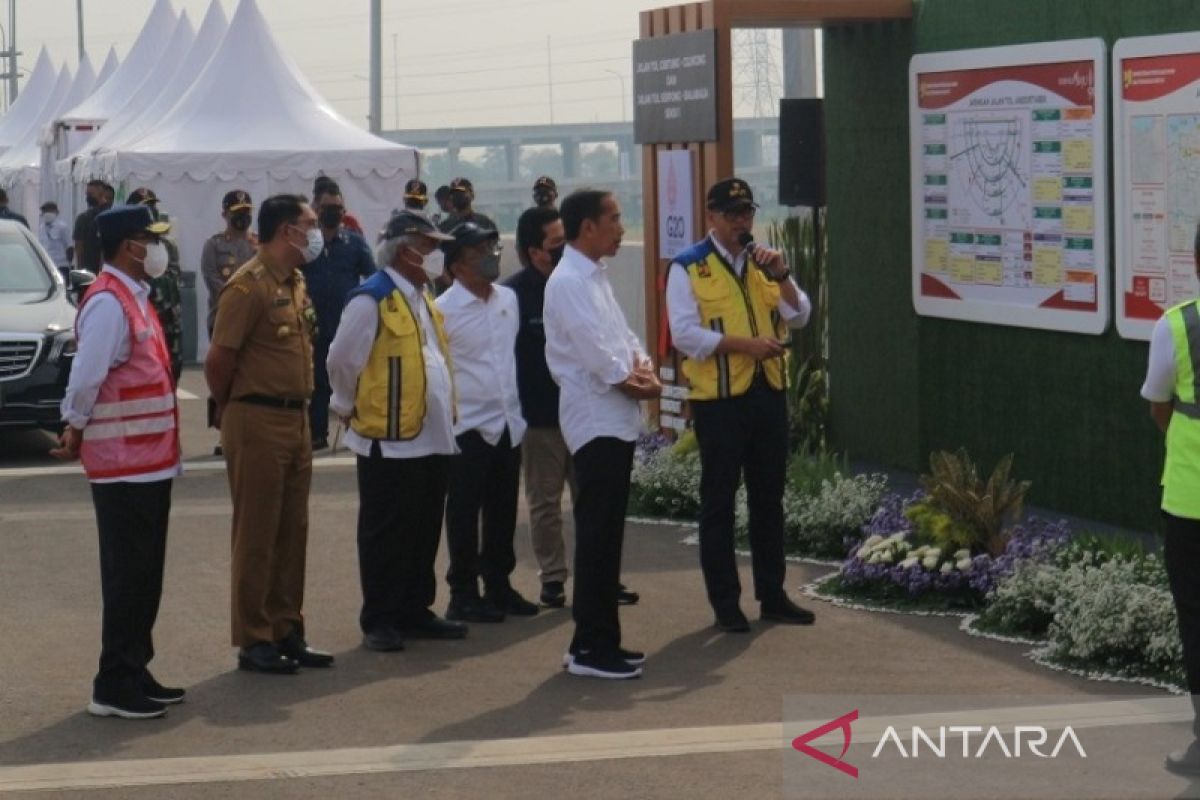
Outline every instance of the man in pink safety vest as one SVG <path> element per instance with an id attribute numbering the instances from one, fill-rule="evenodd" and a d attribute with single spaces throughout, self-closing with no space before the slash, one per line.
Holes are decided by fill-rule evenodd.
<path id="1" fill-rule="evenodd" d="M 154 308 L 150 305 L 148 280 L 163 275 L 168 257 L 161 238 L 170 225 L 155 220 L 146 206 L 117 206 L 96 216 L 104 266 L 80 306 L 76 324 L 78 346 L 62 408 L 65 429 L 52 455 L 64 460 L 80 458 L 90 484 L 98 525 L 103 609 L 101 654 L 88 713 L 136 719 L 164 716 L 167 705 L 183 701 L 184 689 L 163 687 L 146 668 L 153 656 L 152 631 L 160 602 L 172 482 L 181 472 L 177 408 L 168 349 Z"/>

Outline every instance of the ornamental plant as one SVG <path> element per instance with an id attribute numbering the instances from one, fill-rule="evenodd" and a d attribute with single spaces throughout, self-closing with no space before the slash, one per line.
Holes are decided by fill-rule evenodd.
<path id="1" fill-rule="evenodd" d="M 1010 476 L 1014 454 L 1003 455 L 986 482 L 981 480 L 975 465 L 965 450 L 961 448 L 955 453 L 939 451 L 930 456 L 930 474 L 922 476 L 921 483 L 928 495 L 928 503 L 933 509 L 949 516 L 952 524 L 937 525 L 928 516 L 926 521 L 933 525 L 930 536 L 945 536 L 945 544 L 965 546 L 974 553 L 985 553 L 997 558 L 1004 552 L 1009 536 L 1006 529 L 1020 517 L 1025 496 L 1031 484 L 1027 481 L 1013 481 Z"/>

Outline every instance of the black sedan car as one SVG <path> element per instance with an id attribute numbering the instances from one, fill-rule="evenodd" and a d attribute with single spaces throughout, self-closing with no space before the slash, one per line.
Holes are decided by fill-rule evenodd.
<path id="1" fill-rule="evenodd" d="M 60 404 L 64 394 L 75 349 L 74 322 L 79 294 L 92 277 L 89 273 L 71 272 L 68 276 L 69 286 L 31 232 L 19 223 L 0 219 L 0 427 L 40 427 L 56 431 L 60 426 Z"/>

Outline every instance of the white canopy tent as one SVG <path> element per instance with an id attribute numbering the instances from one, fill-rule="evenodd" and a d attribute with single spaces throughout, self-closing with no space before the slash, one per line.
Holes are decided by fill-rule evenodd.
<path id="1" fill-rule="evenodd" d="M 39 116 L 56 84 L 60 73 L 53 65 L 44 46 L 39 54 L 29 78 L 17 98 L 0 120 L 0 155 L 19 141 L 38 120 Z"/>
<path id="2" fill-rule="evenodd" d="M 152 90 L 158 93 L 137 108 L 129 108 L 109 121 L 75 158 L 73 170 L 77 179 L 85 180 L 93 173 L 93 156 L 98 153 L 118 149 L 124 144 L 135 142 L 157 125 L 190 87 L 212 57 L 228 29 L 228 22 L 219 0 L 212 0 L 198 32 L 193 35 L 186 11 L 181 14 L 171 45 L 163 55 L 155 70 L 162 80 Z"/>
<path id="3" fill-rule="evenodd" d="M 69 68 L 64 64 L 59 73 L 58 79 L 39 115 L 20 140 L 0 157 L 0 184 L 8 190 L 10 209 L 24 216 L 33 224 L 37 217 L 41 200 L 39 189 L 40 177 L 38 162 L 40 153 L 39 140 L 43 127 L 52 116 L 62 110 L 64 103 L 70 96 L 76 81 Z M 79 75 L 85 77 L 89 83 L 95 79 L 85 55 Z"/>
<path id="4" fill-rule="evenodd" d="M 120 60 L 117 55 L 115 46 L 110 46 L 107 56 L 96 75 L 93 89 L 79 98 L 75 104 L 67 106 L 67 108 L 73 108 L 89 96 L 92 91 L 96 91 L 107 81 L 120 65 Z"/>
<path id="5" fill-rule="evenodd" d="M 127 187 L 148 186 L 160 197 L 160 206 L 170 213 L 185 269 L 197 269 L 203 241 L 224 226 L 219 214 L 222 195 L 233 189 L 246 189 L 256 201 L 281 192 L 309 195 L 314 177 L 325 174 L 340 182 L 348 208 L 361 220 L 370 238 L 383 227 L 402 194 L 404 181 L 418 174 L 417 150 L 375 137 L 344 120 L 313 88 L 290 59 L 279 48 L 254 0 L 242 0 L 216 53 L 173 108 L 136 141 L 93 156 L 92 174 Z M 208 303 L 202 283 L 197 283 L 201 317 Z"/>

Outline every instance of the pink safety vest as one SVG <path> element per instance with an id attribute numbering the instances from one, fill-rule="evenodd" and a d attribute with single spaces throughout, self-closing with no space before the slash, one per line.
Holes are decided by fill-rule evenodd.
<path id="1" fill-rule="evenodd" d="M 80 453 L 82 463 L 88 479 L 120 479 L 167 469 L 176 464 L 180 456 L 178 436 L 178 412 L 170 364 L 163 333 L 156 313 L 143 314 L 130 290 L 119 278 L 109 273 L 102 273 L 88 290 L 79 311 L 100 292 L 112 292 L 119 301 L 131 332 L 131 356 L 126 362 L 110 370 L 100 389 L 88 425 L 84 428 Z"/>

